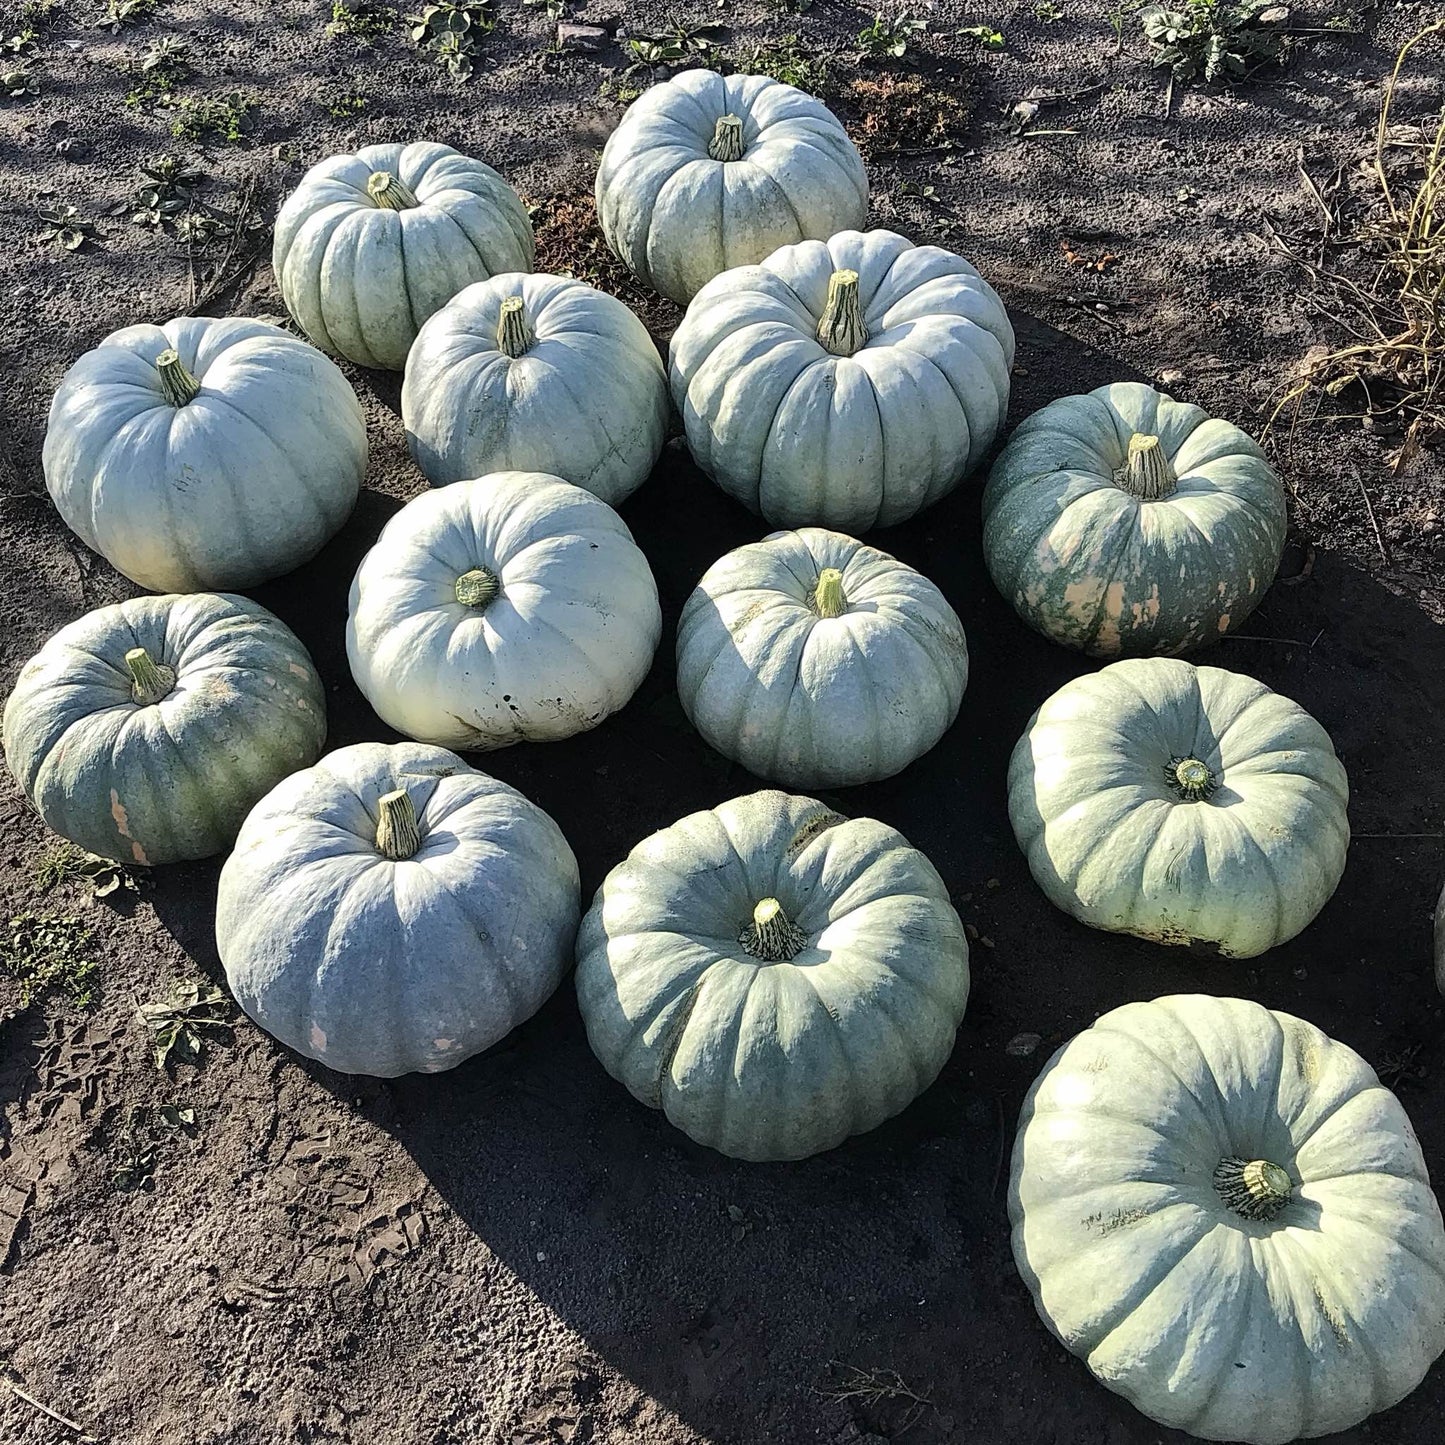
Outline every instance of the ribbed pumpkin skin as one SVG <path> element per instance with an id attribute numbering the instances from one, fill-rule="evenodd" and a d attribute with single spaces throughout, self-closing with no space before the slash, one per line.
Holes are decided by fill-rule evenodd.
<path id="1" fill-rule="evenodd" d="M 722 489 L 777 527 L 823 526 L 855 535 L 903 521 L 950 492 L 989 450 L 1007 409 L 1015 337 L 1002 302 L 966 260 L 934 246 L 914 246 L 900 234 L 851 231 L 775 251 L 762 264 L 725 272 L 699 291 L 671 342 L 668 374 L 694 460 Z M 855 270 L 869 340 L 849 357 L 831 354 L 817 339 L 833 272 Z"/>
<path id="2" fill-rule="evenodd" d="M 536 258 L 532 228 L 520 198 L 494 169 L 443 144 L 420 143 L 368 145 L 351 154 L 334 156 L 312 167 L 279 211 L 275 227 L 272 263 L 288 309 L 315 345 L 367 367 L 401 371 L 419 327 L 463 287 L 503 272 L 530 271 Z M 368 178 L 379 172 L 396 176 L 414 192 L 419 204 L 400 210 L 383 209 L 368 192 Z"/>
<path id="3" fill-rule="evenodd" d="M 1418 1143 L 1401 1105 L 1355 1052 L 1302 1020 L 1240 999 L 1175 995 L 1110 1011 L 1055 1054 L 1026 1098 L 1016 1137 L 1009 1196 L 1015 1260 L 1047 1327 L 1106 1384 L 1155 1421 L 1203 1438 L 1274 1445 L 1344 1430 L 1410 1394 L 1445 1347 L 1445 1232 Z M 1291 1178 L 1291 1198 L 1271 1220 L 1248 1220 L 1227 1203 L 1212 1181 L 1222 1158 L 1271 1161 Z"/>
<path id="4" fill-rule="evenodd" d="M 736 549 L 709 568 L 683 608 L 677 638 L 677 688 L 684 711 L 711 746 L 763 778 L 797 788 L 856 785 L 894 775 L 933 746 L 956 718 L 968 677 L 967 645 L 961 623 L 937 587 L 910 566 L 840 533 L 806 527 Z M 836 619 L 819 616 L 814 599 L 819 576 L 824 569 L 840 570 L 847 611 Z"/>
<path id="5" fill-rule="evenodd" d="M 1225 956 L 1252 957 L 1297 935 L 1330 899 L 1343 873 L 1349 840 L 1347 777 L 1325 730 L 1301 707 L 1249 677 L 1173 659 L 1124 660 L 1062 686 L 1035 714 L 1012 754 L 1008 781 L 1010 818 L 1035 879 L 1054 904 L 1088 925 L 1169 944 L 1214 943 Z M 1195 758 L 1207 767 L 1217 787 L 1210 797 L 1186 802 L 1168 778 L 1173 762 Z"/>
<path id="6" fill-rule="evenodd" d="M 661 617 L 656 586 L 647 562 L 617 513 L 594 496 L 553 476 L 506 471 L 420 495 L 393 517 L 359 567 L 350 594 L 346 647 L 354 679 L 380 717 L 394 728 L 422 741 L 470 750 L 492 750 L 523 741 L 555 741 L 592 728 L 626 704 L 647 673 L 661 635 Z M 501 593 L 482 611 L 457 601 L 457 578 L 484 567 L 499 579 Z"/>
<path id="7" fill-rule="evenodd" d="M 500 276 L 460 292 L 423 327 L 407 364 L 402 396 L 402 413 L 412 454 L 430 481 L 439 486 L 500 471 L 544 472 L 560 476 L 616 506 L 647 479 L 666 439 L 669 410 L 666 381 L 660 355 L 641 321 L 621 302 L 579 281 L 536 274 Z M 503 301 L 520 296 L 532 343 L 524 354 L 514 359 L 499 348 L 497 337 Z"/>
<path id="8" fill-rule="evenodd" d="M 1096 656 L 1182 653 L 1235 630 L 1249 616 L 1274 578 L 1287 534 L 1285 490 L 1257 444 L 1239 428 L 1141 384 L 1121 383 L 1055 401 L 1024 420 L 991 469 L 983 500 L 985 558 L 996 585 L 1027 623 L 1053 640 Z M 1177 488 L 1164 498 L 1142 501 L 1115 482 L 1134 434 L 1156 436 L 1178 477 Z"/>
<path id="9" fill-rule="evenodd" d="M 840 123 L 819 100 L 768 76 L 725 75 L 694 68 L 652 87 L 631 105 L 604 148 L 595 184 L 596 207 L 609 246 L 645 285 L 683 306 L 713 277 L 730 268 L 759 262 L 779 247 L 865 225 L 868 211 L 868 182 L 862 160 Z M 724 162 L 709 155 L 718 120 L 728 114 L 742 120 L 742 158 Z"/>
<path id="10" fill-rule="evenodd" d="M 87 544 L 133 581 L 156 592 L 243 589 L 293 570 L 314 555 L 346 521 L 353 508 L 367 464 L 367 440 L 361 405 L 339 369 L 315 348 L 269 323 L 246 319 L 179 318 L 159 327 L 147 324 L 117 330 L 72 365 L 52 401 L 43 452 L 46 485 L 64 522 Z M 168 401 L 154 362 L 169 348 L 202 385 L 195 399 L 180 408 Z"/>
<path id="11" fill-rule="evenodd" d="M 539 1009 L 565 974 L 581 908 L 577 864 L 566 840 L 549 816 L 512 787 L 476 771 L 445 750 L 414 744 L 365 743 L 338 750 L 274 788 L 250 814 L 220 877 L 216 919 L 217 944 L 235 1000 L 262 1028 L 298 1052 L 342 1072 L 384 1077 L 449 1069 L 496 1042 Z M 392 861 L 375 846 L 381 797 L 401 788 L 411 797 L 421 837 L 420 849 L 405 861 Z"/>
<path id="12" fill-rule="evenodd" d="M 58 631 L 22 670 L 3 714 L 6 763 L 49 828 L 95 854 L 133 864 L 157 865 L 212 856 L 230 846 L 249 809 L 275 782 L 318 757 L 326 735 L 325 693 L 304 646 L 278 618 L 242 596 L 198 594 L 141 597 L 95 610 Z M 137 646 L 177 673 L 175 689 L 155 704 L 137 704 L 124 655 Z"/>
<path id="13" fill-rule="evenodd" d="M 606 878 L 581 926 L 576 987 L 591 1046 L 611 1075 L 695 1140 L 736 1158 L 794 1160 L 828 1149 L 896 1114 L 932 1082 L 950 1055 L 969 992 L 968 952 L 963 930 L 941 879 L 928 860 L 893 829 L 870 819 L 843 819 L 815 800 L 766 790 L 691 815 L 639 844 Z M 738 941 L 759 901 L 773 897 L 807 940 L 790 962 L 764 963 Z"/>

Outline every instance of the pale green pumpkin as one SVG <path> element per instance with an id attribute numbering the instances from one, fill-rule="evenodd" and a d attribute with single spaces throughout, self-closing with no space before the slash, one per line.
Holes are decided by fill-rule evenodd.
<path id="1" fill-rule="evenodd" d="M 640 843 L 603 881 L 577 938 L 577 992 L 591 1045 L 608 1072 L 696 1141 L 749 1160 L 798 1159 L 830 1148 L 897 1113 L 931 1083 L 949 1056 L 969 992 L 968 951 L 962 927 L 933 865 L 895 830 L 871 819 L 845 819 L 815 800 L 766 790 L 691 815 Z"/>
<path id="2" fill-rule="evenodd" d="M 1274 579 L 1286 537 L 1285 491 L 1258 445 L 1239 428 L 1141 384 L 1121 383 L 1055 401 L 1027 418 L 1014 433 L 991 470 L 983 500 L 985 559 L 996 585 L 1027 623 L 1055 641 L 1100 656 L 1184 652 L 1238 629 Z"/>
<path id="3" fill-rule="evenodd" d="M 684 605 L 677 637 L 677 689 L 682 708 L 710 745 L 760 777 L 795 787 L 832 787 L 876 781 L 896 774 L 934 745 L 956 718 L 968 677 L 968 652 L 962 625 L 938 587 L 906 563 L 840 533 L 805 527 L 735 549 L 710 567 Z"/>
<path id="4" fill-rule="evenodd" d="M 1007 410 L 1015 338 L 1002 301 L 968 261 L 936 246 L 916 246 L 897 233 L 847 231 L 776 250 L 760 263 L 723 272 L 697 293 L 669 346 L 669 380 L 693 459 L 725 491 L 777 527 L 823 526 L 855 535 L 900 523 L 950 492 L 986 456 Z"/>
<path id="5" fill-rule="evenodd" d="M 280 779 L 316 760 L 325 739 L 324 690 L 305 649 L 288 627 L 265 609 L 239 595 L 195 594 L 141 597 L 93 611 L 58 631 L 22 670 L 4 712 L 5 759 L 22 789 L 51 829 L 93 853 L 132 864 L 155 865 L 210 856 L 229 847 L 250 807 Z"/>
<path id="6" fill-rule="evenodd" d="M 367 466 L 367 437 L 361 404 L 337 366 L 313 346 L 268 322 L 246 318 L 181 317 L 159 326 L 144 323 L 115 331 L 71 365 L 52 400 L 43 451 L 46 486 L 63 520 L 84 542 L 137 584 L 160 593 L 246 588 L 290 571 L 312 557 L 349 517 Z"/>
<path id="7" fill-rule="evenodd" d="M 1206 943 L 1235 958 L 1254 956 L 1298 934 L 1330 899 L 1342 875 L 1350 836 L 1347 777 L 1325 730 L 1300 706 L 1249 677 L 1172 658 L 1124 660 L 1065 684 L 1037 711 L 1012 754 L 1008 780 L 1010 820 L 1036 880 L 1054 904 L 1090 926 L 1171 944 Z"/>
<path id="8" fill-rule="evenodd" d="M 603 149 L 595 184 L 596 208 L 609 246 L 646 285 L 684 306 L 709 279 L 730 268 L 760 262 L 777 248 L 866 224 L 869 187 L 863 161 L 838 120 L 816 98 L 765 75 L 724 75 L 696 67 L 649 88 L 628 110 Z"/>
<path id="9" fill-rule="evenodd" d="M 1401 1105 L 1358 1054 L 1300 1019 L 1239 999 L 1177 995 L 1114 1009 L 1055 1053 L 1025 1100 L 1015 1141 L 1009 1196 L 1015 1261 L 1047 1326 L 1099 1379 L 1157 1422 L 1208 1439 L 1272 1445 L 1347 1429 L 1413 1391 L 1445 1347 L 1445 1231 L 1418 1143 Z"/>
<path id="10" fill-rule="evenodd" d="M 367 367 L 401 370 L 420 326 L 462 288 L 500 273 L 531 270 L 536 252 L 533 233 L 522 201 L 498 173 L 484 163 L 436 142 L 366 145 L 353 154 L 334 155 L 310 168 L 281 208 L 275 223 L 273 266 L 288 309 L 315 345 Z"/>

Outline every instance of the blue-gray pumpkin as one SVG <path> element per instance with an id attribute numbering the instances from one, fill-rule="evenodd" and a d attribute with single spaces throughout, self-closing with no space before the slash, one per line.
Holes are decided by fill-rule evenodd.
<path id="1" fill-rule="evenodd" d="M 340 1072 L 384 1077 L 449 1069 L 493 1044 L 542 1007 L 569 964 L 580 911 L 578 870 L 572 851 L 554 821 L 513 787 L 472 769 L 452 752 L 421 744 L 364 743 L 338 750 L 277 786 L 252 811 L 220 876 L 215 935 L 231 992 L 250 1018 L 289 1047 Z"/>

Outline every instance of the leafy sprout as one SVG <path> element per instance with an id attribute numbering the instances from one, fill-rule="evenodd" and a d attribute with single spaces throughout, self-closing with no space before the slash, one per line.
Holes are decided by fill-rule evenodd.
<path id="1" fill-rule="evenodd" d="M 211 984 L 188 982 L 176 986 L 167 1000 L 140 1005 L 139 1016 L 152 1035 L 156 1068 L 164 1070 L 177 1063 L 197 1065 L 203 1060 L 207 1043 L 230 1039 L 231 1029 L 225 995 Z"/>
<path id="2" fill-rule="evenodd" d="M 880 13 L 875 13 L 872 24 L 858 33 L 858 43 L 863 54 L 871 59 L 902 58 L 911 39 L 927 30 L 927 22 L 912 16 L 905 10 L 892 17 L 886 17 Z"/>
<path id="3" fill-rule="evenodd" d="M 1184 84 L 1200 79 L 1206 84 L 1242 80 L 1263 65 L 1283 62 L 1290 39 L 1275 27 L 1288 20 L 1289 10 L 1272 0 L 1245 0 L 1241 3 L 1223 3 L 1219 0 L 1187 0 L 1182 7 L 1147 6 L 1140 11 L 1140 21 L 1156 67 L 1169 69 L 1172 79 Z"/>
<path id="4" fill-rule="evenodd" d="M 94 222 L 82 215 L 76 206 L 68 204 L 60 207 L 39 210 L 37 214 L 44 227 L 39 235 L 43 242 L 51 242 L 70 252 L 79 251 L 89 240 L 98 238 L 101 234 Z"/>

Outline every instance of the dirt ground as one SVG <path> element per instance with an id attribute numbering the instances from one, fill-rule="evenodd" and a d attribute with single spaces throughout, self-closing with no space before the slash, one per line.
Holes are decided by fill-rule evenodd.
<path id="1" fill-rule="evenodd" d="M 1040 1325 L 1009 1256 L 1004 1173 L 1021 1096 L 1051 1048 L 1119 1002 L 1176 991 L 1238 993 L 1299 1014 L 1356 1047 L 1398 1086 L 1436 1173 L 1445 1178 L 1445 1014 L 1431 978 L 1429 916 L 1445 870 L 1439 755 L 1445 676 L 1445 482 L 1438 451 L 1395 480 L 1357 426 L 1303 429 L 1279 463 L 1294 495 L 1294 536 L 1279 580 L 1246 630 L 1202 660 L 1250 673 L 1299 701 L 1327 726 L 1350 773 L 1355 837 L 1341 890 L 1304 936 L 1260 960 L 1239 965 L 1091 933 L 1049 907 L 1030 881 L 1005 818 L 1004 762 L 1032 708 L 1088 664 L 1028 633 L 989 586 L 980 555 L 977 481 L 908 526 L 872 537 L 939 583 L 968 627 L 973 674 L 958 724 L 901 778 L 829 800 L 899 826 L 940 868 L 975 938 L 973 999 L 940 1081 L 896 1121 L 827 1155 L 792 1166 L 746 1166 L 697 1148 L 609 1080 L 589 1052 L 569 985 L 501 1047 L 449 1074 L 387 1083 L 344 1078 L 294 1058 L 240 1018 L 197 1065 L 158 1071 L 135 1009 L 184 981 L 222 981 L 211 933 L 216 864 L 163 870 L 134 902 L 92 903 L 79 886 L 41 893 L 35 870 L 53 844 L 7 776 L 0 783 L 0 894 L 11 911 L 78 915 L 91 929 L 104 984 L 88 1011 L 56 998 L 28 1008 L 0 981 L 0 1368 L 31 1400 L 0 1386 L 0 1442 L 35 1445 L 79 1439 L 35 1400 L 108 1445 L 351 1441 L 351 1445 L 761 1445 L 766 1442 L 1142 1445 L 1174 1439 L 1090 1379 Z M 1329 340 L 1301 275 L 1268 248 L 1263 218 L 1304 235 L 1319 219 L 1296 166 L 1360 187 L 1383 76 L 1430 6 L 1382 4 L 1237 92 L 1166 91 L 1127 15 L 1120 53 L 1105 0 L 1061 0 L 1051 21 L 1032 4 L 921 6 L 932 30 L 890 66 L 853 66 L 866 8 L 820 0 L 802 14 L 759 4 L 677 7 L 679 19 L 720 23 L 719 65 L 795 33 L 812 54 L 839 49 L 827 97 L 869 151 L 874 222 L 961 250 L 1001 289 L 1020 334 L 1013 421 L 1057 396 L 1119 379 L 1147 379 L 1257 431 L 1278 385 L 1314 341 Z M 117 36 L 94 27 L 100 0 L 65 0 L 33 52 L 39 94 L 0 101 L 0 689 L 55 628 L 135 590 L 70 536 L 45 498 L 39 460 L 48 399 L 70 361 L 117 326 L 187 312 L 279 314 L 265 227 L 196 248 L 118 215 L 154 155 L 189 153 L 213 179 L 201 195 L 221 213 L 246 205 L 265 224 L 308 163 L 371 141 L 437 138 L 494 163 L 537 207 L 541 266 L 578 268 L 639 306 L 662 344 L 679 313 L 628 288 L 587 226 L 597 149 L 618 118 L 623 51 L 551 53 L 546 13 L 504 0 L 469 85 L 454 82 L 397 29 L 370 43 L 327 35 L 326 0 L 176 0 Z M 551 812 L 578 852 L 586 891 L 649 831 L 755 785 L 706 749 L 681 717 L 668 644 L 631 706 L 587 737 L 491 755 L 483 764 Z M 350 682 L 342 645 L 347 583 L 382 523 L 425 485 L 404 450 L 396 377 L 348 370 L 369 415 L 373 462 L 356 516 L 312 566 L 254 594 L 299 632 L 331 685 L 331 745 L 389 737 Z M 760 526 L 705 481 L 674 442 L 651 481 L 621 510 L 656 571 L 668 629 L 705 566 Z M 188 44 L 196 73 L 182 95 L 244 94 L 259 102 L 240 142 L 171 140 L 172 112 L 127 106 L 125 64 L 166 33 Z M 1445 1366 L 1402 1406 L 1338 1439 L 1409 1445 L 1439 1440 Z M 71 203 L 103 233 L 72 254 L 42 240 L 37 210 Z M 1080 97 L 1040 111 L 1051 136 L 1015 137 L 1003 114 L 1030 90 Z M 1402 87 L 1404 115 L 1438 110 L 1444 72 Z M 627 6 L 632 34 L 660 30 L 672 9 Z M 1007 37 L 996 53 L 952 32 L 986 20 Z M 568 19 L 614 22 L 619 8 L 587 0 Z M 190 1127 L 165 1128 L 165 1105 L 195 1111 Z M 1043 1039 L 1029 1057 L 1006 1047 L 1023 1032 Z"/>

